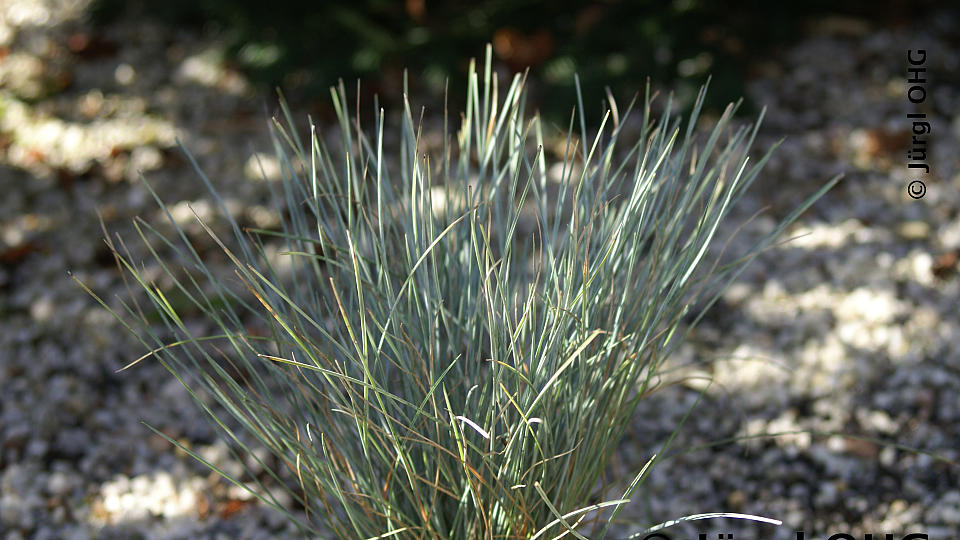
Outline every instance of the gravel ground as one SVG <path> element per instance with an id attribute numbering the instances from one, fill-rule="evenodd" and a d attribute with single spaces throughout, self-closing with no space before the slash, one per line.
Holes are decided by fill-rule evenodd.
<path id="1" fill-rule="evenodd" d="M 675 452 L 729 437 L 803 430 L 807 433 L 743 440 L 675 456 L 652 470 L 646 494 L 624 513 L 646 524 L 713 510 L 780 518 L 783 527 L 717 519 L 670 530 L 671 538 L 696 538 L 695 531 L 749 538 L 824 538 L 839 531 L 852 534 L 925 532 L 935 540 L 960 538 L 960 468 L 903 446 L 960 461 L 960 357 L 958 349 L 960 210 L 960 21 L 955 10 L 943 10 L 891 29 L 843 18 L 825 19 L 775 61 L 757 64 L 749 88 L 752 99 L 770 109 L 759 142 L 764 147 L 787 135 L 759 183 L 728 222 L 728 233 L 763 206 L 771 209 L 735 238 L 733 249 L 773 226 L 805 194 L 841 171 L 846 179 L 803 217 L 789 235 L 801 237 L 764 254 L 740 277 L 672 361 L 671 384 L 641 404 L 636 421 L 612 469 L 622 478 L 650 458 L 701 394 L 700 402 L 671 447 Z M 95 33 L 83 18 L 88 0 L 7 0 L 0 3 L 0 414 L 0 538 L 73 539 L 98 538 L 295 538 L 284 521 L 144 428 L 147 422 L 231 471 L 239 468 L 176 382 L 158 365 L 146 363 L 115 373 L 143 349 L 66 275 L 68 269 L 106 298 L 127 294 L 100 232 L 97 210 L 111 231 L 129 234 L 132 215 L 156 222 L 156 209 L 136 177 L 142 170 L 168 202 L 189 201 L 204 214 L 203 188 L 175 146 L 180 138 L 227 198 L 228 209 L 266 227 L 278 217 L 264 205 L 268 191 L 248 159 L 252 149 L 268 149 L 262 111 L 272 98 L 257 94 L 240 74 L 222 65 L 215 39 L 138 19 Z M 931 79 L 923 109 L 931 120 L 926 197 L 916 201 L 907 196 L 910 104 L 906 100 L 906 49 L 926 48 Z M 185 203 L 173 212 L 190 220 Z M 641 529 L 623 526 L 618 537 Z M 867 440 L 896 441 L 902 448 Z"/>

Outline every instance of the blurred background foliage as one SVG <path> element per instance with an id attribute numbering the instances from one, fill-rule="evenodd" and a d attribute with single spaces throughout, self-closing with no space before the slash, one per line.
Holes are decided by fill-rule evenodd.
<path id="1" fill-rule="evenodd" d="M 804 25 L 827 14 L 881 20 L 886 24 L 902 24 L 916 4 L 903 1 L 839 3 L 827 0 L 801 2 L 600 0 L 588 2 L 569 0 L 452 0 L 441 2 L 422 0 L 333 0 L 313 2 L 246 0 L 98 0 L 93 11 L 94 23 L 106 24 L 123 14 L 151 15 L 172 24 L 200 27 L 223 39 L 227 60 L 261 86 L 281 87 L 294 103 L 312 99 L 328 100 L 327 88 L 341 78 L 351 87 L 361 78 L 364 98 L 376 93 L 389 106 L 400 100 L 403 69 L 408 67 L 411 93 L 442 98 L 445 81 L 449 80 L 451 104 L 461 101 L 469 57 L 481 57 L 485 43 L 492 43 L 498 62 L 515 72 L 530 66 L 530 88 L 534 104 L 550 120 L 566 126 L 574 98 L 573 73 L 580 76 L 586 99 L 587 112 L 600 111 L 605 86 L 610 86 L 619 101 L 628 101 L 648 79 L 675 92 L 682 102 L 689 102 L 708 74 L 713 76 L 707 109 L 718 109 L 745 94 L 744 84 L 755 61 L 771 57 L 804 31 Z"/>

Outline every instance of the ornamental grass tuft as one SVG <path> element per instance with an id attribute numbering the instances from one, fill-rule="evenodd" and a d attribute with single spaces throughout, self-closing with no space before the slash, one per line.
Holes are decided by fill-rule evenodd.
<path id="1" fill-rule="evenodd" d="M 271 188 L 283 225 L 272 230 L 241 227 L 198 167 L 233 236 L 222 238 L 197 218 L 233 266 L 230 280 L 214 274 L 155 192 L 151 191 L 172 225 L 170 236 L 140 219 L 134 223 L 159 270 L 149 275 L 127 251 L 115 255 L 149 300 L 149 308 L 124 306 L 113 313 L 151 351 L 142 357 L 159 360 L 188 390 L 238 456 L 258 461 L 273 480 L 232 478 L 211 463 L 203 462 L 238 485 L 250 485 L 259 499 L 279 509 L 309 537 L 325 527 L 339 538 L 484 539 L 603 538 L 615 516 L 641 486 L 654 458 L 639 471 L 618 499 L 591 504 L 606 465 L 640 401 L 654 389 L 659 368 L 692 325 L 742 269 L 836 181 L 816 191 L 747 252 L 721 261 L 712 245 L 722 220 L 758 175 L 770 155 L 747 159 L 760 123 L 737 127 L 732 104 L 705 135 L 696 130 L 703 100 L 702 90 L 684 126 L 668 104 L 654 119 L 649 86 L 639 109 L 618 110 L 613 98 L 596 136 L 588 137 L 580 92 L 559 159 L 548 156 L 541 120 L 525 115 L 524 76 L 516 75 L 504 93 L 492 71 L 489 48 L 481 74 L 471 62 L 466 105 L 456 134 L 447 132 L 448 111 L 444 109 L 442 141 L 428 150 L 420 119 L 406 102 L 398 129 L 388 131 L 383 109 L 372 114 L 372 130 L 350 111 L 344 85 L 330 89 L 338 122 L 338 144 L 329 146 L 315 126 L 301 139 L 285 104 L 283 121 L 270 123 L 282 180 Z M 191 310 L 219 330 L 203 336 L 192 333 L 183 311 Z M 246 442 L 251 438 L 268 451 L 266 460 Z"/>

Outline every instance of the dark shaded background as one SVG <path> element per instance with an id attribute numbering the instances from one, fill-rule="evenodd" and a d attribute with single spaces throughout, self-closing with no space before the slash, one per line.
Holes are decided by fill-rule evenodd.
<path id="1" fill-rule="evenodd" d="M 311 2 L 244 0 L 170 0 L 165 2 L 101 0 L 92 11 L 95 23 L 106 24 L 125 14 L 148 15 L 173 24 L 199 27 L 226 41 L 230 62 L 258 84 L 270 87 L 280 86 L 294 102 L 317 100 L 321 109 L 328 101 L 327 88 L 342 77 L 351 88 L 359 77 L 365 97 L 377 93 L 388 106 L 401 99 L 403 69 L 408 67 L 411 93 L 441 97 L 445 81 L 449 79 L 451 102 L 459 102 L 469 58 L 480 56 L 486 43 L 492 43 L 497 59 L 514 72 L 531 67 L 530 94 L 549 121 L 566 123 L 575 94 L 572 74 L 578 73 L 586 96 L 603 96 L 607 84 L 622 101 L 642 88 L 647 77 L 675 91 L 681 102 L 688 101 L 709 74 L 712 78 L 707 107 L 717 109 L 745 95 L 743 86 L 758 62 L 774 58 L 809 25 L 827 15 L 866 20 L 888 28 L 906 25 L 936 3 L 927 1 L 841 2 L 818 0 L 803 2 L 706 2 L 695 0 L 651 1 L 495 0 L 430 2 L 426 0 L 362 0 Z"/>

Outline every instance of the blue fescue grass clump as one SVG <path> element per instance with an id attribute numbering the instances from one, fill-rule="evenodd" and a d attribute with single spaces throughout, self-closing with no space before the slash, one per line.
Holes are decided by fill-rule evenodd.
<path id="1" fill-rule="evenodd" d="M 649 466 L 640 471 L 619 499 L 589 504 L 609 458 L 640 401 L 653 387 L 658 368 L 682 338 L 690 305 L 709 307 L 732 278 L 832 184 L 814 193 L 750 251 L 721 266 L 709 249 L 721 222 L 759 173 L 770 153 L 752 163 L 747 157 L 760 123 L 736 128 L 731 105 L 706 137 L 696 142 L 702 91 L 684 127 L 668 105 L 659 119 L 652 118 L 649 89 L 641 110 L 618 111 L 614 101 L 596 136 L 588 139 L 581 98 L 579 123 L 571 116 L 559 182 L 549 178 L 541 121 L 524 115 L 523 77 L 517 75 L 501 98 L 488 51 L 482 74 L 471 63 L 466 108 L 456 135 L 447 133 L 447 110 L 439 156 L 423 151 L 420 122 L 406 105 L 399 132 L 387 137 L 383 110 L 376 111 L 371 131 L 349 112 L 343 85 L 330 91 L 339 122 L 339 148 L 329 148 L 312 124 L 309 138 L 300 139 L 284 106 L 286 124 L 272 123 L 275 152 L 284 172 L 274 202 L 286 211 L 281 230 L 244 229 L 224 210 L 235 238 L 226 241 L 202 224 L 233 264 L 236 280 L 216 278 L 171 217 L 176 237 L 169 239 L 141 220 L 136 226 L 147 247 L 159 242 L 172 256 L 150 249 L 173 291 L 220 329 L 216 335 L 192 335 L 169 294 L 150 281 L 128 253 L 117 258 L 142 287 L 171 338 L 163 339 L 140 307 L 116 314 L 162 364 L 184 383 L 234 447 L 250 452 L 230 426 L 238 425 L 273 454 L 275 486 L 256 493 L 263 501 L 278 506 L 274 490 L 284 490 L 306 510 L 305 522 L 279 507 L 309 534 L 321 520 L 340 538 L 497 539 L 580 537 L 602 508 L 617 510 L 590 537 L 603 537 L 611 519 L 639 488 Z M 265 241 L 282 242 L 287 273 L 281 273 L 267 253 Z M 642 115 L 639 135 L 627 142 L 620 133 L 632 115 Z M 249 331 L 251 319 L 270 331 Z M 201 390 L 218 405 L 214 408 L 198 396 Z M 390 152 L 383 139 L 400 139 Z M 222 209 L 223 202 L 201 174 Z M 281 481 L 284 467 L 293 481 Z"/>

